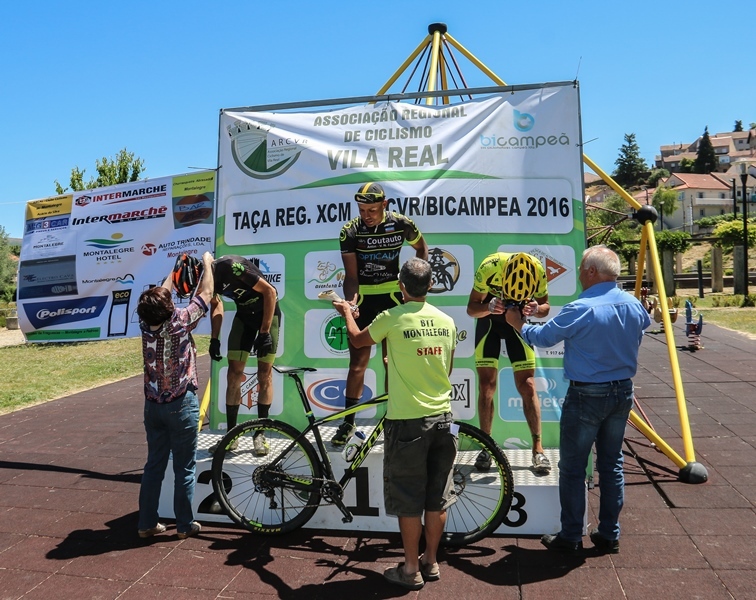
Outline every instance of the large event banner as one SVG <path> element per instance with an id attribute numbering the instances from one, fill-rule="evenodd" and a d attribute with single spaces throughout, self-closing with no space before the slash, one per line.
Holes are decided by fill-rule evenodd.
<path id="1" fill-rule="evenodd" d="M 94 189 L 28 202 L 19 268 L 18 287 L 19 324 L 29 342 L 54 342 L 107 339 L 139 336 L 136 306 L 141 291 L 163 283 L 179 254 L 186 253 L 199 257 L 214 248 L 215 171 L 202 171 L 185 175 L 152 179 Z M 209 322 L 197 329 L 209 334 Z M 188 302 L 173 296 L 177 305 Z"/>
<path id="2" fill-rule="evenodd" d="M 547 269 L 552 317 L 579 292 L 576 267 L 585 246 L 579 92 L 574 83 L 512 88 L 472 101 L 442 106 L 430 106 L 392 101 L 300 112 L 259 112 L 252 109 L 222 110 L 220 119 L 217 240 L 217 255 L 238 254 L 254 258 L 278 292 L 283 316 L 277 364 L 316 367 L 318 372 L 305 375 L 305 388 L 317 415 L 341 409 L 349 356 L 344 322 L 328 302 L 318 299 L 318 292 L 331 288 L 341 294 L 344 275 L 338 239 L 342 224 L 359 215 L 353 194 L 363 182 L 379 181 L 387 192 L 389 208 L 414 219 L 429 245 L 435 283 L 428 300 L 452 316 L 459 330 L 453 375 L 455 416 L 477 424 L 477 384 L 474 356 L 474 320 L 465 313 L 476 267 L 490 252 L 526 251 L 538 257 Z M 542 409 L 544 443 L 554 447 L 558 441 L 558 423 L 567 386 L 562 373 L 562 347 L 538 349 L 537 387 Z M 511 447 L 529 447 L 531 440 L 506 353 L 502 347 L 494 436 Z M 302 425 L 302 411 L 291 381 L 275 375 L 272 415 Z M 224 428 L 226 361 L 213 365 L 211 425 Z M 242 419 L 256 416 L 256 366 L 251 358 L 243 388 Z M 379 352 L 373 352 L 365 382 L 364 398 L 383 392 L 384 372 Z M 223 331 L 223 352 L 234 306 L 227 303 Z M 406 245 L 400 256 L 402 262 L 414 254 Z"/>

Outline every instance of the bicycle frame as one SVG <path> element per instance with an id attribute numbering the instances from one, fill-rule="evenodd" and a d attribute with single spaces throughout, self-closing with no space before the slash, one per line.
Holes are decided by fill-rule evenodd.
<path id="1" fill-rule="evenodd" d="M 297 442 L 312 431 L 325 480 L 337 483 L 342 490 L 355 475 L 356 471 L 362 464 L 374 446 L 383 431 L 385 415 L 381 417 L 353 460 L 348 464 L 345 475 L 337 481 L 335 477 L 329 455 L 322 438 L 319 428 L 322 424 L 340 419 L 348 415 L 357 413 L 367 409 L 387 402 L 389 394 L 384 394 L 359 403 L 353 406 L 321 418 L 315 418 L 312 408 L 306 394 L 299 372 L 310 371 L 315 369 L 305 367 L 287 369 L 273 366 L 277 371 L 290 377 L 294 380 L 309 425 L 271 462 L 269 466 L 275 466 L 280 458 L 286 455 Z M 285 477 L 286 482 L 294 488 L 304 491 L 312 491 L 315 487 L 322 492 L 324 485 L 312 482 L 306 483 L 287 477 L 285 473 L 280 473 L 271 472 L 277 477 Z M 340 497 L 325 496 L 332 500 L 344 516 L 343 521 L 347 523 L 353 521 L 353 516 Z"/>

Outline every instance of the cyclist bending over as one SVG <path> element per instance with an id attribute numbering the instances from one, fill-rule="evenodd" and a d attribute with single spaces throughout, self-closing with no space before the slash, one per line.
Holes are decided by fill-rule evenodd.
<path id="1" fill-rule="evenodd" d="M 496 391 L 499 356 L 503 339 L 512 368 L 515 385 L 522 399 L 524 413 L 532 438 L 532 467 L 537 474 L 550 473 L 551 465 L 544 452 L 541 440 L 541 416 L 540 405 L 535 386 L 535 352 L 506 321 L 504 314 L 508 305 L 517 305 L 524 316 L 545 317 L 549 312 L 547 281 L 545 270 L 538 259 L 526 253 L 509 253 L 499 252 L 490 255 L 481 263 L 476 272 L 467 307 L 467 314 L 476 318 L 475 337 L 475 355 L 478 380 L 478 406 L 479 426 L 487 434 L 491 434 L 494 414 L 493 399 Z M 491 457 L 483 450 L 476 461 L 476 468 L 483 471 L 490 469 Z"/>

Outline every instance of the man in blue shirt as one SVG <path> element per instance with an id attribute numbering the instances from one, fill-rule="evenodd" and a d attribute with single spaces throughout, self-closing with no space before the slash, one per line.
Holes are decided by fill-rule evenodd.
<path id="1" fill-rule="evenodd" d="M 570 383 L 563 407 L 560 425 L 559 487 L 561 511 L 561 529 L 556 535 L 543 535 L 541 542 L 546 548 L 572 553 L 582 550 L 582 532 L 585 509 L 585 470 L 594 441 L 597 455 L 596 465 L 599 476 L 600 504 L 598 528 L 590 531 L 590 539 L 600 553 L 619 553 L 619 515 L 624 502 L 623 443 L 625 428 L 634 397 L 632 378 L 636 373 L 638 352 L 644 329 L 650 325 L 649 315 L 636 298 L 618 288 L 616 282 L 620 272 L 620 260 L 607 246 L 595 246 L 585 250 L 580 266 L 579 279 L 583 290 L 578 299 L 566 305 L 557 316 L 542 326 L 528 325 L 520 310 L 507 310 L 506 321 L 520 332 L 526 342 L 534 346 L 550 347 L 564 340 L 564 372 Z"/>

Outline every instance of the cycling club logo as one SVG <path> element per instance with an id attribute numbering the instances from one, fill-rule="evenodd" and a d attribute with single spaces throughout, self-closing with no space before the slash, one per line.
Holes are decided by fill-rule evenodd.
<path id="1" fill-rule="evenodd" d="M 348 353 L 348 339 L 345 319 L 338 312 L 333 312 L 328 315 L 321 324 L 321 339 L 326 350 L 330 353 L 335 355 L 342 356 Z"/>
<path id="2" fill-rule="evenodd" d="M 313 284 L 318 291 L 325 289 L 342 288 L 345 277 L 345 272 L 343 267 L 339 267 L 333 262 L 329 260 L 318 260 L 315 268 L 316 272 L 316 276 L 307 281 L 308 284 Z"/>
<path id="3" fill-rule="evenodd" d="M 429 293 L 437 294 L 452 291 L 459 280 L 460 274 L 459 262 L 456 257 L 446 250 L 436 247 L 429 250 L 428 261 L 432 269 L 432 276 L 433 284 Z"/>
<path id="4" fill-rule="evenodd" d="M 245 378 L 241 385 L 241 391 L 242 405 L 244 406 L 249 410 L 258 403 L 259 391 L 259 384 L 257 374 L 258 373 L 248 374 L 244 372 Z"/>
<path id="5" fill-rule="evenodd" d="M 517 111 L 519 110 L 513 110 L 513 123 L 515 127 L 519 131 L 526 132 L 533 128 L 535 121 L 534 117 L 528 113 Z"/>
<path id="6" fill-rule="evenodd" d="M 278 176 L 287 171 L 298 159 L 302 150 L 301 145 L 308 143 L 306 139 L 291 135 L 286 132 L 277 133 L 273 131 L 274 125 L 268 122 L 244 119 L 246 120 L 237 120 L 226 128 L 228 134 L 231 140 L 231 152 L 235 162 L 241 171 L 245 174 L 256 179 L 270 179 Z"/>
<path id="7" fill-rule="evenodd" d="M 345 379 L 329 378 L 318 380 L 307 386 L 306 390 L 306 394 L 310 402 L 314 407 L 326 412 L 331 413 L 337 412 L 345 408 L 345 393 L 346 383 Z M 363 387 L 363 392 L 360 400 L 364 401 L 374 397 L 375 391 L 366 383 Z"/>
<path id="8" fill-rule="evenodd" d="M 541 261 L 545 269 L 548 283 L 550 284 L 558 279 L 568 272 L 568 267 L 549 254 L 546 254 L 541 248 L 534 248 L 527 251 L 527 252 Z"/>

